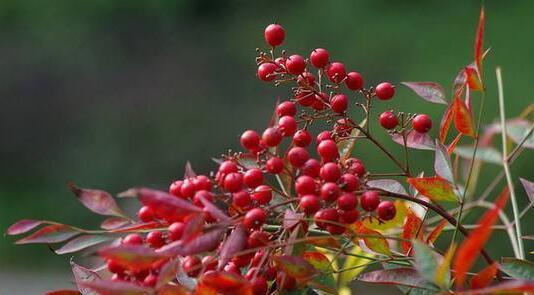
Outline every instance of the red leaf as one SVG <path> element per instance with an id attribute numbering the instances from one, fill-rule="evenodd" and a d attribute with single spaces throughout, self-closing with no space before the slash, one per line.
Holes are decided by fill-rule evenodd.
<path id="1" fill-rule="evenodd" d="M 418 288 L 419 287 L 425 286 L 426 281 L 421 277 L 415 269 L 409 268 L 397 268 L 393 269 L 378 270 L 369 272 L 361 274 L 357 279 L 357 280 L 365 282 L 383 284 L 398 285 Z"/>
<path id="2" fill-rule="evenodd" d="M 107 230 L 111 230 L 119 228 L 126 225 L 130 223 L 130 220 L 122 217 L 110 217 L 102 222 L 100 226 L 103 229 Z"/>
<path id="3" fill-rule="evenodd" d="M 453 153 L 456 147 L 462 136 L 462 135 L 460 132 L 451 143 L 447 149 L 447 151 L 449 155 Z"/>
<path id="4" fill-rule="evenodd" d="M 70 241 L 55 251 L 58 254 L 64 254 L 76 252 L 87 248 L 92 246 L 97 245 L 110 240 L 112 238 L 107 236 L 95 235 L 85 235 L 76 238 Z"/>
<path id="5" fill-rule="evenodd" d="M 418 192 L 427 197 L 433 201 L 441 201 L 454 202 L 458 201 L 458 198 L 454 191 L 454 188 L 444 179 L 438 176 L 431 177 L 408 178 L 407 182 L 415 188 Z"/>
<path id="6" fill-rule="evenodd" d="M 333 268 L 332 264 L 326 255 L 323 254 L 319 252 L 313 251 L 315 252 L 305 252 L 302 254 L 303 258 L 311 264 L 315 269 L 320 271 L 323 272 L 331 272 Z"/>
<path id="7" fill-rule="evenodd" d="M 76 290 L 55 290 L 57 291 L 52 291 L 44 293 L 43 295 L 79 295 L 83 294 Z"/>
<path id="8" fill-rule="evenodd" d="M 482 74 L 482 66 L 483 52 L 482 54 L 483 46 L 484 29 L 485 23 L 485 12 L 484 7 L 481 7 L 480 15 L 479 20 L 478 27 L 476 33 L 475 41 L 474 46 L 474 54 L 476 66 L 480 74 L 481 72 Z"/>
<path id="9" fill-rule="evenodd" d="M 226 265 L 227 262 L 235 255 L 239 252 L 246 248 L 247 244 L 247 233 L 241 225 L 237 225 L 227 238 L 222 246 L 219 257 L 220 256 L 218 264 L 219 269 Z"/>
<path id="10" fill-rule="evenodd" d="M 440 129 L 439 138 L 441 143 L 444 143 L 446 139 L 448 132 L 449 129 L 454 117 L 454 104 L 452 101 L 448 106 L 442 118 L 440 125 Z"/>
<path id="11" fill-rule="evenodd" d="M 186 217 L 184 229 L 181 240 L 184 244 L 189 242 L 194 239 L 202 233 L 204 227 L 205 221 L 203 215 L 190 215 L 187 219 Z"/>
<path id="12" fill-rule="evenodd" d="M 317 270 L 306 260 L 300 257 L 288 255 L 282 255 L 280 256 L 274 256 L 273 259 L 277 268 L 282 271 L 288 275 L 297 279 L 304 280 L 310 279 L 314 275 L 317 273 Z"/>
<path id="13" fill-rule="evenodd" d="M 454 111 L 455 115 L 454 118 L 454 123 L 457 130 L 461 133 L 468 136 L 475 137 L 475 131 L 473 125 L 472 117 L 470 112 L 465 104 L 463 100 L 462 100 L 457 96 L 454 100 Z"/>
<path id="14" fill-rule="evenodd" d="M 126 268 L 134 270 L 141 270 L 146 269 L 151 267 L 153 263 L 160 261 L 168 257 L 165 253 L 156 252 L 152 249 L 148 247 L 140 245 L 120 245 L 118 246 L 107 247 L 99 250 L 99 255 L 106 259 L 112 259 L 118 264 Z"/>
<path id="15" fill-rule="evenodd" d="M 188 161 L 187 160 L 185 167 L 184 175 L 184 179 L 193 178 L 197 176 L 197 175 L 193 169 L 191 163 Z"/>
<path id="16" fill-rule="evenodd" d="M 443 88 L 439 84 L 432 82 L 402 82 L 402 84 L 406 86 L 415 92 L 419 96 L 425 100 L 429 102 L 441 104 L 448 104 L 445 100 L 445 96 Z"/>
<path id="17" fill-rule="evenodd" d="M 509 189 L 506 187 L 497 200 L 494 207 L 486 212 L 482 218 L 478 222 L 479 226 L 470 232 L 469 236 L 463 241 L 458 250 L 454 262 L 454 267 L 456 283 L 459 288 L 463 286 L 467 276 L 467 272 L 473 265 L 479 253 L 489 238 L 493 230 L 492 226 L 497 222 L 499 212 L 504 208 L 509 196 Z"/>
<path id="18" fill-rule="evenodd" d="M 115 216 L 124 217 L 124 214 L 110 194 L 106 192 L 101 190 L 87 189 L 83 189 L 78 187 L 73 183 L 69 181 L 68 185 L 70 189 L 76 196 L 83 205 L 92 211 L 98 214 L 103 215 Z"/>
<path id="19" fill-rule="evenodd" d="M 57 243 L 65 241 L 81 233 L 70 226 L 62 224 L 52 224 L 54 225 L 49 225 L 42 228 L 30 235 L 15 242 L 15 244 L 43 243 Z"/>
<path id="20" fill-rule="evenodd" d="M 197 237 L 190 242 L 186 244 L 181 240 L 173 242 L 158 249 L 156 252 L 171 256 L 179 255 L 184 256 L 190 255 L 194 255 L 199 253 L 212 251 L 216 249 L 220 242 L 226 229 L 218 228 L 219 229 L 214 229 Z"/>
<path id="21" fill-rule="evenodd" d="M 13 224 L 7 229 L 6 233 L 9 235 L 17 235 L 25 233 L 30 231 L 43 223 L 43 222 L 44 221 L 24 219 L 26 220 L 21 220 Z"/>
<path id="22" fill-rule="evenodd" d="M 494 262 L 482 270 L 473 277 L 471 281 L 471 288 L 473 289 L 477 289 L 482 288 L 487 286 L 492 282 L 496 275 L 498 270 L 498 263 Z"/>
<path id="23" fill-rule="evenodd" d="M 117 233 L 137 232 L 139 231 L 157 228 L 162 226 L 159 222 L 153 221 L 152 222 L 148 222 L 146 223 L 142 222 L 138 223 L 128 224 L 125 226 L 120 227 L 113 229 L 110 230 L 110 232 Z"/>
<path id="24" fill-rule="evenodd" d="M 466 79 L 467 85 L 470 87 L 468 88 L 477 91 L 483 91 L 484 87 L 477 71 L 474 67 L 467 66 L 464 70 L 464 72 Z"/>
<path id="25" fill-rule="evenodd" d="M 423 224 L 422 220 L 410 210 L 407 216 L 406 222 L 403 227 L 402 238 L 410 241 L 402 241 L 401 240 L 401 245 L 403 250 L 405 254 L 409 254 L 412 248 L 411 240 L 416 239 L 422 240 L 423 236 L 423 227 L 422 229 Z"/>
<path id="26" fill-rule="evenodd" d="M 202 211 L 200 208 L 187 201 L 173 196 L 165 192 L 146 188 L 142 188 L 138 190 L 140 202 L 144 205 L 147 206 L 157 215 L 165 219 L 173 220 L 180 216 L 186 216 L 192 213 L 201 213 Z"/>
<path id="27" fill-rule="evenodd" d="M 156 285 L 156 289 L 158 289 L 174 279 L 176 276 L 178 268 L 178 263 L 179 261 L 175 259 L 176 260 L 171 260 L 166 263 L 161 269 L 158 275 L 158 279 Z"/>
<path id="28" fill-rule="evenodd" d="M 227 215 L 220 209 L 211 202 L 206 199 L 202 196 L 201 201 L 204 207 L 205 211 L 209 213 L 215 219 L 220 222 L 227 222 L 231 221 L 231 218 Z"/>
<path id="29" fill-rule="evenodd" d="M 204 274 L 200 279 L 200 284 L 216 290 L 218 292 L 222 294 L 250 294 L 250 286 L 247 280 L 244 279 L 244 277 L 233 273 L 221 271 L 212 271 Z"/>
<path id="30" fill-rule="evenodd" d="M 80 282 L 79 284 L 84 287 L 95 291 L 100 294 L 107 295 L 140 295 L 149 294 L 150 289 L 143 287 L 133 283 L 122 281 L 100 280 L 99 281 L 85 282 Z"/>
<path id="31" fill-rule="evenodd" d="M 443 230 L 448 223 L 448 221 L 446 220 L 442 220 L 430 233 L 427 237 L 426 242 L 428 243 L 426 244 L 431 244 L 435 243 L 435 242 L 440 235 Z"/>
<path id="32" fill-rule="evenodd" d="M 435 147 L 433 139 L 426 133 L 420 133 L 412 130 L 407 133 L 406 138 L 406 146 L 410 148 L 416 149 L 429 150 L 434 150 Z M 397 133 L 392 135 L 392 140 L 397 143 L 404 146 L 404 140 L 402 134 Z"/>

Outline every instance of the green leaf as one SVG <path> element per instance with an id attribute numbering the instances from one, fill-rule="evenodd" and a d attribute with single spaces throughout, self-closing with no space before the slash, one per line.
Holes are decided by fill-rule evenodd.
<path id="1" fill-rule="evenodd" d="M 534 263 L 524 260 L 513 258 L 503 258 L 500 267 L 501 270 L 511 276 L 517 279 L 534 280 Z"/>
<path id="2" fill-rule="evenodd" d="M 351 255 L 348 255 L 344 263 L 343 269 L 347 269 L 341 273 L 340 272 L 339 283 L 340 288 L 341 287 L 345 286 L 363 271 L 365 270 L 366 266 L 369 262 L 373 260 L 374 255 L 370 253 L 365 252 L 359 246 L 354 246 L 350 252 Z"/>
<path id="3" fill-rule="evenodd" d="M 415 261 L 415 268 L 424 279 L 431 283 L 435 283 L 435 277 L 436 271 L 438 267 L 438 262 L 436 256 L 430 247 L 423 243 L 418 240 L 413 240 L 412 243 L 414 251 Z"/>
<path id="4" fill-rule="evenodd" d="M 498 165 L 502 165 L 502 155 L 499 151 L 492 147 L 477 147 L 477 152 L 474 159 L 489 163 L 497 164 Z M 471 159 L 473 155 L 473 147 L 463 146 L 457 146 L 454 151 L 454 153 L 463 158 L 467 159 Z"/>
<path id="5" fill-rule="evenodd" d="M 506 127 L 507 135 L 518 145 L 528 134 L 530 130 L 534 125 L 530 122 L 522 120 L 513 120 L 507 122 Z M 531 133 L 522 146 L 529 148 L 534 148 L 534 133 Z"/>
<path id="6" fill-rule="evenodd" d="M 394 285 L 417 288 L 430 289 L 424 278 L 422 278 L 416 270 L 412 268 L 396 268 L 392 269 L 378 270 L 362 274 L 357 279 L 357 280 L 365 282 L 381 284 L 387 284 Z"/>
<path id="7" fill-rule="evenodd" d="M 434 201 L 458 202 L 458 197 L 454 191 L 454 189 L 449 182 L 442 178 L 438 176 L 428 177 L 408 178 L 407 182 L 415 188 L 418 192 Z"/>

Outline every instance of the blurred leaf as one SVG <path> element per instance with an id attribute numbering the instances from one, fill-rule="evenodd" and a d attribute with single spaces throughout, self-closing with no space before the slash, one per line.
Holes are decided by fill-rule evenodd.
<path id="1" fill-rule="evenodd" d="M 479 73 L 482 73 L 483 45 L 484 34 L 485 20 L 485 13 L 483 5 L 481 8 L 478 26 L 477 28 L 475 40 L 474 45 L 474 53 L 475 63 Z"/>
<path id="2" fill-rule="evenodd" d="M 120 209 L 115 201 L 111 195 L 105 191 L 92 189 L 85 189 L 77 187 L 72 181 L 68 183 L 69 188 L 76 196 L 81 203 L 86 207 L 92 211 L 98 214 L 103 215 L 125 217 L 124 212 Z"/>
<path id="3" fill-rule="evenodd" d="M 449 288 L 451 281 L 451 274 L 450 267 L 452 259 L 453 259 L 456 248 L 456 244 L 453 243 L 449 248 L 446 253 L 445 256 L 438 266 L 435 275 L 435 283 L 439 286 L 443 287 L 444 288 Z"/>
<path id="4" fill-rule="evenodd" d="M 220 222 L 227 222 L 231 221 L 231 218 L 227 215 L 220 209 L 211 202 L 206 199 L 202 196 L 201 201 L 204 207 L 205 211 L 209 213 L 215 219 Z"/>
<path id="5" fill-rule="evenodd" d="M 220 252 L 219 257 L 218 267 L 219 269 L 226 265 L 227 262 L 237 253 L 241 251 L 247 247 L 247 233 L 243 226 L 239 224 L 232 231 L 228 236 L 225 241 L 222 245 Z"/>
<path id="6" fill-rule="evenodd" d="M 308 261 L 303 258 L 297 256 L 285 255 L 280 256 L 274 256 L 273 259 L 277 268 L 282 271 L 288 275 L 297 279 L 305 280 L 310 278 L 318 272 Z"/>
<path id="7" fill-rule="evenodd" d="M 418 192 L 434 201 L 457 202 L 458 198 L 454 191 L 453 187 L 444 179 L 438 176 L 431 177 L 409 178 L 408 177 L 407 182 L 415 188 Z"/>
<path id="8" fill-rule="evenodd" d="M 158 289 L 156 294 L 159 295 L 191 295 L 191 294 L 187 289 L 180 285 L 174 285 L 168 284 Z"/>
<path id="9" fill-rule="evenodd" d="M 415 214 L 409 209 L 406 220 L 404 224 L 403 229 L 401 237 L 405 240 L 401 241 L 401 246 L 405 254 L 408 254 L 412 248 L 411 240 L 416 239 L 422 239 L 424 230 L 422 229 L 423 224 L 422 220 Z"/>
<path id="10" fill-rule="evenodd" d="M 156 289 L 158 289 L 175 279 L 176 277 L 178 266 L 179 261 L 176 259 L 167 262 L 160 270 L 158 275 L 158 279 L 156 285 Z"/>
<path id="11" fill-rule="evenodd" d="M 413 240 L 412 244 L 413 244 L 414 253 L 415 261 L 415 267 L 419 273 L 421 277 L 422 277 L 429 282 L 436 283 L 436 273 L 439 264 L 435 254 L 430 247 L 418 240 Z"/>
<path id="12" fill-rule="evenodd" d="M 445 100 L 445 96 L 443 88 L 438 83 L 430 82 L 400 82 L 415 92 L 419 96 L 425 100 L 429 102 L 441 104 L 448 104 Z"/>
<path id="13" fill-rule="evenodd" d="M 485 147 L 479 146 L 476 153 L 475 158 L 476 160 L 480 160 L 484 162 L 502 165 L 502 155 L 499 151 L 492 147 Z M 463 158 L 471 160 L 473 156 L 474 148 L 469 146 L 458 146 L 454 151 L 454 153 Z"/>
<path id="14" fill-rule="evenodd" d="M 434 169 L 436 174 L 443 178 L 451 183 L 454 183 L 454 178 L 452 169 L 451 160 L 448 152 L 447 151 L 446 147 L 437 140 L 436 141 L 435 158 L 434 165 Z"/>
<path id="15" fill-rule="evenodd" d="M 37 220 L 24 219 L 24 220 L 17 221 L 17 222 L 13 224 L 7 229 L 6 234 L 11 235 L 17 235 L 25 233 L 30 231 L 40 225 L 43 224 L 43 221 Z"/>
<path id="16" fill-rule="evenodd" d="M 488 294 L 518 294 L 534 292 L 534 281 L 514 280 L 509 280 L 511 281 L 506 281 L 495 285 L 480 289 L 461 291 L 456 291 L 455 294 L 458 295 L 465 295 Z"/>
<path id="17" fill-rule="evenodd" d="M 315 251 L 313 252 L 307 251 L 302 254 L 303 259 L 307 261 L 317 270 L 323 272 L 330 272 L 333 270 L 332 267 L 330 260 L 323 254 L 319 252 Z"/>
<path id="18" fill-rule="evenodd" d="M 385 284 L 398 285 L 411 287 L 418 288 L 426 288 L 425 281 L 419 274 L 415 269 L 409 268 L 395 268 L 393 269 L 377 270 L 362 274 L 356 280 L 360 281 L 372 283 Z"/>
<path id="19" fill-rule="evenodd" d="M 427 237 L 426 242 L 429 244 L 434 244 L 437 239 L 440 235 L 445 227 L 448 223 L 448 221 L 444 219 L 430 232 L 430 233 Z"/>
<path id="20" fill-rule="evenodd" d="M 128 224 L 131 222 L 129 219 L 121 217 L 110 217 L 102 222 L 100 226 L 103 229 L 107 230 L 111 230 L 119 228 Z"/>
<path id="21" fill-rule="evenodd" d="M 62 224 L 53 224 L 44 227 L 40 229 L 32 234 L 15 242 L 15 244 L 43 243 L 47 243 L 48 244 L 53 243 L 57 243 L 65 241 L 75 236 L 80 234 L 80 231 L 76 230 L 70 226 Z"/>
<path id="22" fill-rule="evenodd" d="M 454 101 L 450 103 L 449 104 L 442 118 L 440 123 L 440 127 L 439 138 L 442 143 L 444 143 L 446 139 L 450 125 L 451 124 L 454 117 Z"/>
<path id="23" fill-rule="evenodd" d="M 200 253 L 212 251 L 216 249 L 223 237 L 225 229 L 221 228 L 217 228 L 209 231 L 197 237 L 188 243 L 184 245 L 182 240 L 175 241 L 164 246 L 158 249 L 157 252 L 165 254 L 169 256 L 174 256 L 179 255 L 183 256 L 199 254 Z"/>
<path id="24" fill-rule="evenodd" d="M 100 276 L 94 271 L 90 270 L 75 263 L 71 260 L 70 263 L 74 278 L 77 286 L 80 291 L 83 295 L 97 295 L 95 292 L 88 288 L 81 285 L 81 283 L 86 282 L 91 282 L 101 280 Z"/>
<path id="25" fill-rule="evenodd" d="M 76 252 L 87 248 L 96 245 L 100 244 L 104 242 L 112 239 L 111 237 L 99 235 L 83 235 L 72 240 L 67 243 L 60 248 L 54 251 L 58 254 L 64 254 Z"/>
<path id="26" fill-rule="evenodd" d="M 376 180 L 371 180 L 366 182 L 366 185 L 370 188 L 375 188 L 394 193 L 399 194 L 408 195 L 407 191 L 405 189 L 401 183 L 395 180 L 391 179 L 380 179 Z"/>
<path id="27" fill-rule="evenodd" d="M 76 290 L 55 290 L 57 291 L 52 291 L 44 293 L 43 295 L 78 295 L 83 294 Z"/>
<path id="28" fill-rule="evenodd" d="M 467 107 L 465 103 L 460 97 L 456 96 L 454 99 L 454 124 L 457 130 L 461 133 L 468 136 L 473 137 L 475 136 L 475 132 L 473 124 L 472 116 L 470 111 Z"/>
<path id="29" fill-rule="evenodd" d="M 308 237 L 307 244 L 313 245 L 318 247 L 322 247 L 339 248 L 341 247 L 339 240 L 331 236 L 316 236 L 312 237 Z"/>
<path id="30" fill-rule="evenodd" d="M 162 218 L 167 219 L 171 219 L 176 216 L 185 216 L 194 213 L 200 214 L 203 210 L 196 206 L 191 203 L 180 198 L 177 198 L 165 192 L 146 188 L 142 188 L 138 190 L 138 197 L 140 201 L 143 205 L 148 206 L 154 213 Z"/>
<path id="31" fill-rule="evenodd" d="M 534 263 L 530 262 L 530 261 L 513 258 L 505 257 L 499 266 L 501 270 L 514 278 L 519 279 L 530 280 L 534 280 Z"/>
<path id="32" fill-rule="evenodd" d="M 331 261 L 324 254 L 314 251 L 316 252 L 303 252 L 302 257 L 312 265 L 317 270 L 321 272 L 321 274 L 317 275 L 313 280 L 314 283 L 309 285 L 314 288 L 318 289 L 323 292 L 330 294 L 336 294 L 336 282 L 333 273 L 333 269 Z"/>
<path id="33" fill-rule="evenodd" d="M 95 291 L 100 294 L 111 295 L 141 295 L 149 293 L 150 289 L 143 287 L 133 283 L 122 281 L 101 280 L 97 281 L 93 281 L 81 282 L 79 284 L 84 287 Z"/>
<path id="34" fill-rule="evenodd" d="M 194 239 L 201 234 L 204 228 L 205 222 L 204 216 L 199 214 L 197 215 L 192 215 L 188 216 L 184 222 L 184 228 L 181 240 L 183 243 L 187 243 Z"/>
<path id="35" fill-rule="evenodd" d="M 529 181 L 523 178 L 520 178 L 521 183 L 527 195 L 530 202 L 530 203 L 534 203 L 534 182 Z"/>
<path id="36" fill-rule="evenodd" d="M 366 269 L 366 266 L 371 260 L 365 257 L 372 258 L 375 256 L 373 254 L 365 252 L 359 247 L 354 245 L 349 253 L 353 255 L 347 255 L 346 259 L 344 263 L 343 269 L 347 269 L 339 275 L 339 287 L 347 286 L 349 282 L 357 276 Z"/>
<path id="37" fill-rule="evenodd" d="M 495 262 L 488 266 L 483 269 L 474 276 L 471 281 L 471 288 L 473 289 L 477 289 L 487 287 L 494 279 L 497 273 L 498 269 L 498 264 Z"/>
<path id="38" fill-rule="evenodd" d="M 456 147 L 456 146 L 462 137 L 462 135 L 460 132 L 453 140 L 450 144 L 448 148 L 447 147 L 447 151 L 449 155 L 452 154 Z"/>
<path id="39" fill-rule="evenodd" d="M 362 239 L 366 247 L 373 251 L 384 255 L 391 256 L 392 254 L 387 241 L 379 232 L 368 228 L 361 222 L 358 221 L 350 225 L 350 229 L 356 234 L 362 237 L 356 237 L 355 240 Z"/>
<path id="40" fill-rule="evenodd" d="M 429 135 L 425 133 L 420 133 L 412 130 L 408 132 L 406 138 L 406 146 L 410 148 L 416 149 L 429 150 L 435 150 L 433 139 Z M 404 146 L 404 142 L 402 134 L 397 133 L 392 135 L 392 140 L 397 143 Z"/>
<path id="41" fill-rule="evenodd" d="M 140 270 L 146 269 L 151 267 L 153 263 L 160 261 L 168 257 L 166 254 L 156 252 L 151 248 L 141 245 L 126 245 L 122 244 L 122 245 L 106 247 L 99 250 L 98 252 L 100 256 L 106 259 L 113 259 L 118 264 L 126 268 Z"/>
<path id="42" fill-rule="evenodd" d="M 532 149 L 534 148 L 534 133 L 529 134 L 534 126 L 531 122 L 524 120 L 509 120 L 506 124 L 506 131 L 508 136 L 517 144 L 524 140 L 527 135 L 529 136 L 524 143 L 523 146 Z"/>
<path id="43" fill-rule="evenodd" d="M 244 277 L 233 273 L 220 271 L 211 271 L 213 272 L 208 272 L 203 275 L 200 280 L 200 284 L 214 289 L 223 294 L 246 294 L 247 291 L 250 291 L 250 287 L 248 282 L 246 281 Z"/>
<path id="44" fill-rule="evenodd" d="M 184 175 L 184 179 L 187 179 L 196 177 L 197 175 L 193 169 L 191 163 L 188 161 L 187 161 L 185 166 Z"/>

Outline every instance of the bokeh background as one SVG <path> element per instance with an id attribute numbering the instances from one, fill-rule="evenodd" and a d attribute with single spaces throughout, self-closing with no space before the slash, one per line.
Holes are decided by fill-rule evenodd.
<path id="1" fill-rule="evenodd" d="M 56 220 L 77 225 L 96 226 L 101 219 L 85 210 L 66 188 L 65 181 L 72 180 L 85 187 L 97 187 L 115 193 L 135 185 L 165 188 L 171 180 L 181 176 L 186 160 L 190 160 L 197 171 L 208 171 L 215 166 L 209 158 L 238 147 L 238 136 L 245 128 L 262 129 L 267 122 L 277 97 L 287 98 L 287 91 L 271 87 L 255 78 L 255 48 L 264 47 L 263 28 L 274 20 L 284 25 L 287 32 L 285 50 L 307 54 L 314 47 L 327 47 L 334 59 L 344 60 L 348 68 L 361 72 L 370 86 L 382 81 L 437 81 L 449 90 L 453 78 L 460 68 L 472 61 L 474 33 L 481 3 L 477 1 L 180 1 L 66 1 L 0 1 L 0 231 L 18 219 L 27 217 Z M 508 115 L 516 115 L 533 101 L 534 1 L 487 1 L 486 44 L 494 49 L 486 60 L 487 100 L 484 123 L 491 123 L 498 115 L 494 70 L 496 64 L 503 67 Z M 36 294 L 42 291 L 70 285 L 68 257 L 57 257 L 44 245 L 13 246 L 14 238 L 0 239 L 0 294 Z M 377 110 L 394 109 L 413 112 L 428 112 L 438 123 L 444 106 L 425 103 L 400 85 L 395 100 L 377 105 Z M 370 146 L 362 145 L 355 153 L 366 160 L 370 169 L 390 170 L 391 164 Z M 525 153 L 513 166 L 513 174 L 532 179 L 532 154 Z M 432 152 L 412 152 L 419 168 L 431 168 Z M 483 188 L 498 171 L 497 166 L 486 166 L 480 184 Z M 489 247 L 494 253 L 511 254 L 504 242 L 494 242 Z M 385 132 L 379 132 L 381 139 L 393 148 Z M 533 221 L 530 215 L 525 221 L 527 234 Z M 523 192 L 518 188 L 522 206 L 526 203 Z"/>

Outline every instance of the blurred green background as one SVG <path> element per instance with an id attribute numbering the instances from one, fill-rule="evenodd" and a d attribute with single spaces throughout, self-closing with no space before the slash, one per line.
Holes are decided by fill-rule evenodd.
<path id="1" fill-rule="evenodd" d="M 262 129 L 267 122 L 277 97 L 287 98 L 287 91 L 269 86 L 255 78 L 255 48 L 264 47 L 263 28 L 274 20 L 285 26 L 287 34 L 285 49 L 307 55 L 315 46 L 328 48 L 333 59 L 344 61 L 349 69 L 362 73 L 368 86 L 383 81 L 433 81 L 441 83 L 448 92 L 453 78 L 459 69 L 473 60 L 473 40 L 481 3 L 477 1 L 140 1 L 35 1 L 0 1 L 0 4 L 0 185 L 0 230 L 21 218 L 51 219 L 76 225 L 96 226 L 101 219 L 85 210 L 66 188 L 65 181 L 72 180 L 85 187 L 97 187 L 115 193 L 135 185 L 165 188 L 172 179 L 180 177 L 186 160 L 190 160 L 198 171 L 208 171 L 214 167 L 210 158 L 238 146 L 238 136 L 245 128 Z M 488 94 L 483 123 L 492 122 L 498 114 L 494 69 L 497 64 L 503 67 L 508 116 L 515 116 L 533 100 L 534 1 L 486 1 L 486 45 L 493 48 L 485 63 Z M 0 249 L 0 292 L 15 294 L 29 286 L 11 287 L 12 278 L 33 277 L 33 291 L 68 285 L 69 277 L 52 276 L 68 272 L 68 257 L 57 257 L 43 245 L 13 246 L 13 238 L 2 238 Z M 394 101 L 377 104 L 376 111 L 394 108 L 402 111 L 430 113 L 436 126 L 445 107 L 424 102 L 400 85 Z M 356 155 L 363 158 L 371 170 L 386 171 L 394 167 L 369 145 L 356 147 Z M 532 179 L 532 155 L 527 152 L 513 165 L 512 174 Z M 430 173 L 432 152 L 412 152 L 418 167 Z M 484 187 L 498 171 L 495 165 L 483 170 L 480 186 Z M 506 255 L 511 253 L 504 243 L 491 243 L 490 249 Z M 390 143 L 385 132 L 377 130 L 382 140 L 400 152 L 399 146 Z M 532 234 L 528 227 L 531 215 L 525 222 L 526 232 Z M 525 204 L 523 191 L 519 188 L 521 203 Z"/>

